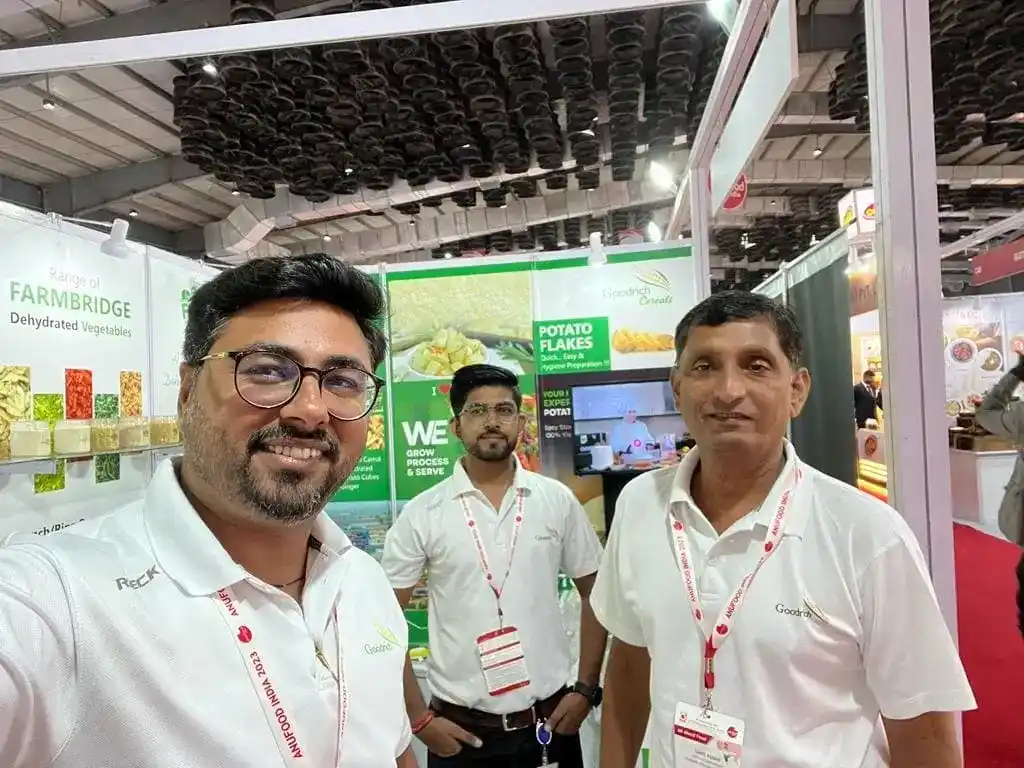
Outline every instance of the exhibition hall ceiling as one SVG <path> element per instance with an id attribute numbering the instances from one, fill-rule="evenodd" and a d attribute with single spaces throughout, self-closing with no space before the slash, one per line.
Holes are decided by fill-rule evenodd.
<path id="1" fill-rule="evenodd" d="M 0 81 L 0 197 L 86 219 L 131 216 L 136 236 L 193 254 L 208 251 L 226 263 L 237 263 L 255 254 L 324 250 L 358 263 L 574 247 L 599 230 L 610 240 L 626 229 L 655 234 L 666 225 L 674 197 L 672 182 L 682 170 L 727 38 L 701 4 L 518 26 L 189 61 L 154 62 Z M 715 278 L 721 286 L 748 286 L 835 228 L 836 202 L 848 189 L 870 184 L 866 59 L 862 14 L 857 0 L 799 0 L 800 79 L 746 171 L 750 190 L 743 206 L 717 217 L 713 231 Z M 1024 35 L 1024 14 L 1004 3 L 933 0 L 932 14 L 941 237 L 951 241 L 1024 206 L 1024 106 L 1016 83 L 1023 64 L 1011 41 Z M 410 0 L 66 0 L 0 4 L 0 43 L 7 47 L 78 41 L 423 3 Z M 951 275 L 966 268 L 966 261 L 948 260 Z"/>

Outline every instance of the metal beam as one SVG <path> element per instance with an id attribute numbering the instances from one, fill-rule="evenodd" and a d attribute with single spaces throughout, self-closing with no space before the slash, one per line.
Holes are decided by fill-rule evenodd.
<path id="1" fill-rule="evenodd" d="M 44 194 L 48 210 L 67 215 L 78 215 L 102 208 L 113 202 L 142 193 L 165 184 L 184 181 L 205 175 L 197 167 L 185 161 L 179 156 L 173 156 L 103 171 L 44 186 Z"/>
<path id="2" fill-rule="evenodd" d="M 229 3 L 209 0 L 175 0 L 175 2 L 157 4 L 106 18 L 19 40 L 0 47 L 0 51 L 29 48 L 45 45 L 95 42 L 142 35 L 184 31 L 229 25 Z M 277 0 L 278 18 L 285 19 L 335 10 L 350 5 L 352 0 Z M 0 80 L 0 89 L 25 86 L 39 81 L 42 76 L 36 72 Z M 25 12 L 24 0 L 7 0 L 21 6 L 19 12 Z M 0 0 L 0 16 L 5 1 Z"/>
<path id="3" fill-rule="evenodd" d="M 327 44 L 344 41 L 369 40 L 493 26 L 648 8 L 702 4 L 702 0 L 561 0 L 522 0 L 511 4 L 503 0 L 449 0 L 441 13 L 429 6 L 418 5 L 332 15 L 150 34 L 109 41 L 97 40 L 5 50 L 0 50 L 0 75 L 4 77 L 79 70 L 89 68 L 241 52 Z"/>
<path id="4" fill-rule="evenodd" d="M 42 189 L 35 185 L 19 180 L 5 176 L 0 176 L 0 199 L 18 205 L 35 210 L 43 210 L 44 204 L 44 197 Z"/>

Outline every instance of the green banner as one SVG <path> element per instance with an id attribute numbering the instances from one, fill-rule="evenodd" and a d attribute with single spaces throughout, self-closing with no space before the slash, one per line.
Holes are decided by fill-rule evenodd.
<path id="1" fill-rule="evenodd" d="M 334 502 L 372 502 L 389 500 L 390 492 L 387 444 L 387 405 L 388 391 L 386 386 L 381 392 L 375 405 L 369 416 L 366 445 L 363 455 L 346 482 L 336 493 L 330 501 Z M 384 366 L 380 367 L 377 375 L 384 379 Z"/>
<path id="2" fill-rule="evenodd" d="M 395 440 L 396 492 L 398 500 L 408 500 L 430 488 L 451 474 L 454 463 L 462 454 L 462 446 L 449 430 L 451 411 L 448 398 L 449 384 L 425 381 L 403 383 L 397 386 L 394 406 Z"/>
<path id="3" fill-rule="evenodd" d="M 611 356 L 608 317 L 591 317 L 538 322 L 534 322 L 534 346 L 536 351 L 539 375 L 607 371 L 611 369 Z"/>

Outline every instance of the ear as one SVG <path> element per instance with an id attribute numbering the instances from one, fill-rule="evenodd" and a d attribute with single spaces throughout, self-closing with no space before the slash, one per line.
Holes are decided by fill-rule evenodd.
<path id="1" fill-rule="evenodd" d="M 459 423 L 457 418 L 453 416 L 449 422 L 449 432 L 457 439 L 461 440 L 460 427 Z"/>
<path id="2" fill-rule="evenodd" d="M 187 402 L 192 395 L 195 386 L 198 369 L 184 362 L 179 365 L 179 381 L 178 410 L 180 415 Z"/>
<path id="3" fill-rule="evenodd" d="M 671 368 L 670 372 L 669 381 L 673 396 L 673 402 L 675 407 L 678 412 L 682 413 L 680 398 L 680 391 L 681 377 L 677 360 L 677 364 Z"/>
<path id="4" fill-rule="evenodd" d="M 809 372 L 806 368 L 800 367 L 793 375 L 791 381 L 790 404 L 790 419 L 794 419 L 799 416 L 803 409 L 809 396 L 811 387 L 811 377 Z"/>

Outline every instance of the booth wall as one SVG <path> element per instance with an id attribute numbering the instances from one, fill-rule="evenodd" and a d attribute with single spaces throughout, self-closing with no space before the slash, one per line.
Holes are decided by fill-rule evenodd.
<path id="1" fill-rule="evenodd" d="M 0 318 L 3 342 L 0 346 L 0 442 L 6 455 L 11 422 L 27 420 L 55 421 L 112 417 L 170 415 L 176 413 L 177 357 L 181 349 L 184 294 L 216 273 L 174 255 L 136 245 L 134 258 L 120 259 L 104 255 L 99 248 L 106 235 L 4 204 L 0 208 L 0 233 L 6 245 L 0 257 Z M 154 453 L 100 455 L 90 459 L 59 460 L 30 465 L 0 465 L 0 540 L 14 532 L 50 533 L 140 498 L 153 471 Z"/>
<path id="2" fill-rule="evenodd" d="M 852 485 L 856 484 L 856 439 L 852 427 L 853 411 L 850 381 L 854 374 L 851 361 L 850 289 L 844 260 L 834 262 L 787 289 L 788 302 L 796 315 L 804 334 L 804 362 L 810 372 L 812 384 L 809 397 L 801 415 L 791 423 L 791 440 L 803 460 L 825 473 Z"/>

